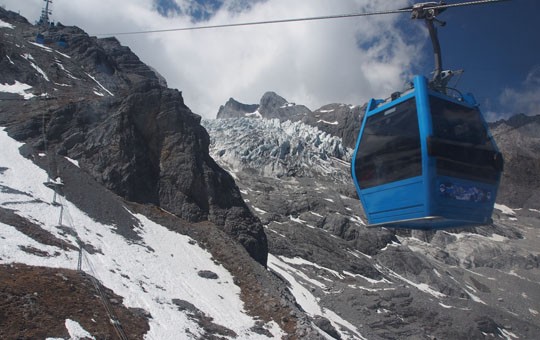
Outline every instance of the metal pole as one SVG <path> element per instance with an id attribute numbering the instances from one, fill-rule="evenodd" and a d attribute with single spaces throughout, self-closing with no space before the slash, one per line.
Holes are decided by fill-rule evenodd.
<path id="1" fill-rule="evenodd" d="M 47 28 L 49 25 L 49 14 L 51 14 L 49 10 L 49 4 L 52 3 L 52 0 L 44 0 L 45 2 L 45 7 L 42 11 L 41 21 L 42 25 L 46 26 Z"/>
<path id="2" fill-rule="evenodd" d="M 434 25 L 432 18 L 426 18 L 425 21 L 428 28 L 429 33 L 432 43 L 433 50 L 434 54 L 434 60 L 435 66 L 434 73 L 432 81 L 437 85 L 440 81 L 440 77 L 442 70 L 442 57 L 440 43 L 438 37 L 437 30 Z"/>

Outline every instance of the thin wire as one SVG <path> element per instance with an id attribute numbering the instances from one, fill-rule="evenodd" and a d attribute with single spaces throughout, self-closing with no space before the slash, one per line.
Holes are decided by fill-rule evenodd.
<path id="1" fill-rule="evenodd" d="M 232 27 L 247 26 L 271 24 L 308 21 L 322 20 L 344 18 L 368 16 L 410 12 L 410 9 L 400 9 L 400 10 L 372 12 L 364 13 L 355 13 L 335 15 L 313 17 L 284 19 L 261 21 L 226 24 L 199 26 L 166 29 L 125 32 L 121 32 L 102 34 L 97 34 L 97 36 L 122 35 L 147 34 L 150 33 L 160 33 L 178 31 L 210 29 Z"/>
<path id="2" fill-rule="evenodd" d="M 118 318 L 103 291 L 101 288 L 101 284 L 97 278 L 97 274 L 93 265 L 90 259 L 85 252 L 83 254 L 84 258 L 86 261 L 89 269 L 91 273 L 90 279 L 94 286 L 97 292 L 107 314 L 110 320 L 110 322 L 113 326 L 117 334 L 121 340 L 129 340 Z"/>
<path id="3" fill-rule="evenodd" d="M 381 15 L 404 13 L 411 13 L 412 7 L 394 10 L 369 12 L 334 15 L 312 17 L 284 19 L 250 22 L 213 25 L 187 27 L 166 29 L 150 30 L 97 34 L 97 36 L 133 35 L 138 34 L 165 33 L 166 32 L 182 31 L 210 29 L 245 26 L 276 24 L 294 22 L 312 21 L 321 20 L 335 19 Z M 453 4 L 436 5 L 424 8 L 425 10 L 477 5 L 500 2 L 510 0 L 478 0 Z"/>

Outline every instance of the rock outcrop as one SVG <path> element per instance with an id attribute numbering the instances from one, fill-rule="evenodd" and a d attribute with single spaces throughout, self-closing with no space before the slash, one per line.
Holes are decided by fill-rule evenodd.
<path id="1" fill-rule="evenodd" d="M 186 220 L 194 222 L 208 220 L 215 223 L 244 245 L 253 258 L 264 265 L 267 257 L 267 241 L 260 222 L 251 213 L 244 203 L 232 177 L 218 166 L 208 154 L 209 136 L 200 123 L 200 116 L 192 112 L 184 103 L 181 92 L 161 86 L 163 82 L 153 70 L 141 62 L 138 57 L 114 38 L 100 39 L 90 37 L 78 28 L 58 25 L 47 32 L 52 40 L 50 47 L 31 42 L 40 30 L 10 12 L 0 9 L 0 19 L 18 23 L 2 38 L 0 62 L 2 72 L 0 81 L 14 91 L 18 84 L 23 84 L 25 89 L 15 93 L 1 93 L 13 100 L 0 102 L 0 125 L 7 126 L 9 134 L 20 141 L 29 142 L 40 150 L 59 153 L 79 161 L 81 167 L 109 189 L 128 200 L 157 205 Z M 54 45 L 54 37 L 69 37 L 67 48 Z"/>
<path id="2" fill-rule="evenodd" d="M 232 98 L 224 105 L 221 106 L 217 114 L 217 119 L 236 118 L 244 118 L 242 117 L 253 118 L 278 119 L 283 122 L 288 120 L 293 121 L 300 121 L 312 112 L 306 106 L 288 102 L 288 101 L 274 92 L 269 91 L 264 94 L 261 99 L 259 104 L 244 104 L 239 102 Z"/>
<path id="3" fill-rule="evenodd" d="M 512 207 L 518 207 L 540 209 L 540 159 L 538 155 L 540 151 L 540 115 L 532 116 L 527 116 L 523 114 L 519 114 L 507 120 L 501 120 L 491 124 L 491 132 L 495 139 L 500 150 L 503 154 L 505 163 L 499 194 L 500 201 Z"/>
<path id="4" fill-rule="evenodd" d="M 230 98 L 225 105 L 220 106 L 217 115 L 217 119 L 224 118 L 237 118 L 248 117 L 252 115 L 256 115 L 256 112 L 260 106 L 256 104 L 244 104 L 239 102 L 232 98 Z"/>

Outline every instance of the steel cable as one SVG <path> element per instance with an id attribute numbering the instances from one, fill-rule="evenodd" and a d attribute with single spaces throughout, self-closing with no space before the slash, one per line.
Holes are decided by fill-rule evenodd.
<path id="1" fill-rule="evenodd" d="M 394 10 L 355 13 L 321 16 L 312 17 L 296 18 L 283 19 L 260 21 L 237 23 L 199 26 L 187 27 L 165 29 L 147 30 L 127 32 L 120 32 L 96 34 L 96 36 L 134 35 L 139 34 L 164 33 L 168 32 L 198 30 L 234 27 L 260 25 L 296 22 L 311 21 L 346 18 L 371 16 L 404 13 L 411 13 L 413 7 Z M 424 7 L 425 10 L 477 5 L 500 2 L 510 0 L 478 0 L 474 1 L 452 4 L 445 4 L 429 6 Z"/>

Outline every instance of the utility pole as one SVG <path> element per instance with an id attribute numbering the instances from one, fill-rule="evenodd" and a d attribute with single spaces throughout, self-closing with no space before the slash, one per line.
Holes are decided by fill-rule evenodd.
<path id="1" fill-rule="evenodd" d="M 49 9 L 49 6 L 52 2 L 52 0 L 44 0 L 45 4 L 44 8 L 42 9 L 42 13 L 40 18 L 39 21 L 40 24 L 47 27 L 49 26 L 49 15 L 53 14 L 52 13 L 52 10 Z"/>

